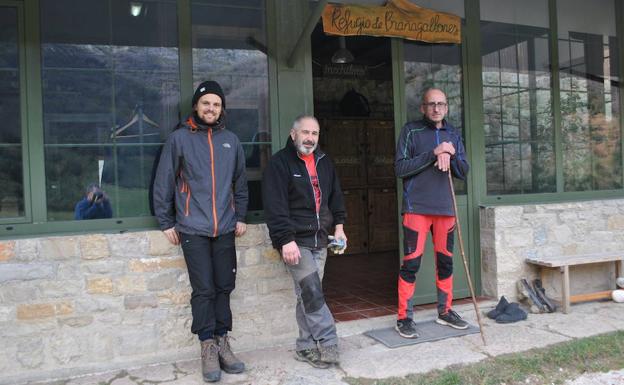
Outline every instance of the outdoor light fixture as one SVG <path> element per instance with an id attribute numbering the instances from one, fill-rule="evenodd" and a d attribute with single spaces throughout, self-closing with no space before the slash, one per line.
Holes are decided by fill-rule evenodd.
<path id="1" fill-rule="evenodd" d="M 142 2 L 135 1 L 131 1 L 130 4 L 130 14 L 135 17 L 138 17 L 141 13 L 143 5 Z"/>
<path id="2" fill-rule="evenodd" d="M 346 40 L 344 36 L 340 36 L 339 39 L 340 48 L 334 53 L 330 61 L 335 64 L 345 64 L 353 62 L 354 58 L 353 54 L 346 48 Z"/>

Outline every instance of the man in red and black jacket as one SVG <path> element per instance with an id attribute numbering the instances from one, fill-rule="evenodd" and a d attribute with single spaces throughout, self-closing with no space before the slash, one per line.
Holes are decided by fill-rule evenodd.
<path id="1" fill-rule="evenodd" d="M 337 364 L 339 359 L 336 330 L 333 317 L 325 301 L 321 284 L 327 252 L 329 231 L 335 226 L 334 236 L 337 240 L 348 241 L 342 228 L 346 217 L 343 196 L 334 166 L 329 157 L 318 148 L 318 142 L 320 130 L 317 120 L 311 116 L 301 116 L 295 120 L 285 147 L 273 156 L 264 172 L 263 183 L 263 196 L 265 216 L 273 246 L 279 251 L 294 281 L 297 298 L 296 317 L 299 329 L 299 337 L 296 342 L 296 359 L 309 363 L 316 368 L 327 368 L 331 364 Z"/>
<path id="2" fill-rule="evenodd" d="M 453 252 L 455 221 L 456 221 L 448 176 L 449 171 L 454 177 L 464 180 L 469 169 L 460 134 L 444 119 L 448 111 L 447 99 L 443 91 L 436 89 L 430 89 L 425 92 L 420 110 L 423 114 L 423 120 L 407 123 L 402 129 L 398 141 L 395 162 L 396 176 L 403 179 L 403 201 L 404 257 L 398 280 L 398 316 L 396 331 L 405 338 L 418 338 L 418 333 L 412 319 L 411 299 L 415 288 L 416 274 L 419 270 L 428 232 L 431 231 L 434 246 L 438 303 L 438 314 L 437 323 L 464 330 L 469 326 L 458 314 L 451 309 L 453 285 Z"/>

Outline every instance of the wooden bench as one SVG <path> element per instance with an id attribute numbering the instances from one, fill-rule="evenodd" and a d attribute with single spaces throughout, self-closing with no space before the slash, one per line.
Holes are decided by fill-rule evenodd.
<path id="1" fill-rule="evenodd" d="M 597 254 L 592 254 L 565 256 L 526 258 L 526 262 L 540 266 L 540 272 L 543 283 L 544 281 L 546 268 L 558 268 L 561 274 L 562 290 L 561 306 L 564 313 L 569 313 L 571 303 L 610 298 L 612 290 L 574 295 L 570 296 L 569 267 L 588 264 L 607 263 L 615 263 L 615 267 L 616 279 L 620 274 L 620 264 L 624 259 L 624 254 L 612 253 L 599 253 Z"/>

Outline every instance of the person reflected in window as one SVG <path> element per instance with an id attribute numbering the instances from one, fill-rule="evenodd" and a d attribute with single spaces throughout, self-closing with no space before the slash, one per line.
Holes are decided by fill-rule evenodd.
<path id="1" fill-rule="evenodd" d="M 227 333 L 232 330 L 232 314 L 230 306 L 230 295 L 234 289 L 237 269 L 235 238 L 243 235 L 246 231 L 245 219 L 248 202 L 248 192 L 244 150 L 237 136 L 226 128 L 226 100 L 220 85 L 212 80 L 200 84 L 193 96 L 192 103 L 193 113 L 179 124 L 169 136 L 162 150 L 153 186 L 153 203 L 155 215 L 164 234 L 173 245 L 181 244 L 192 288 L 191 301 L 192 321 L 191 332 L 198 335 L 200 341 L 202 372 L 205 382 L 216 382 L 221 379 L 221 369 L 227 373 L 242 373 L 246 366 L 232 353 Z"/>
<path id="2" fill-rule="evenodd" d="M 75 206 L 74 219 L 77 220 L 112 218 L 112 208 L 107 194 L 102 190 L 98 184 L 92 183 L 86 188 L 85 195 Z"/>

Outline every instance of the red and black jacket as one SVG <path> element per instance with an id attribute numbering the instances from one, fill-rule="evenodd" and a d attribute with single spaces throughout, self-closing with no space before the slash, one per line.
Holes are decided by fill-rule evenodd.
<path id="1" fill-rule="evenodd" d="M 332 227 L 338 224 L 344 224 L 346 216 L 343 196 L 333 162 L 318 147 L 314 152 L 315 163 L 321 195 L 320 211 L 317 215 L 313 186 L 304 161 L 298 155 L 292 139 L 289 137 L 285 147 L 281 150 L 274 154 L 264 172 L 263 181 L 263 197 L 265 217 L 273 246 L 280 251 L 282 246 L 294 240 L 300 246 L 314 248 L 325 248 L 327 244 L 327 237 Z"/>

